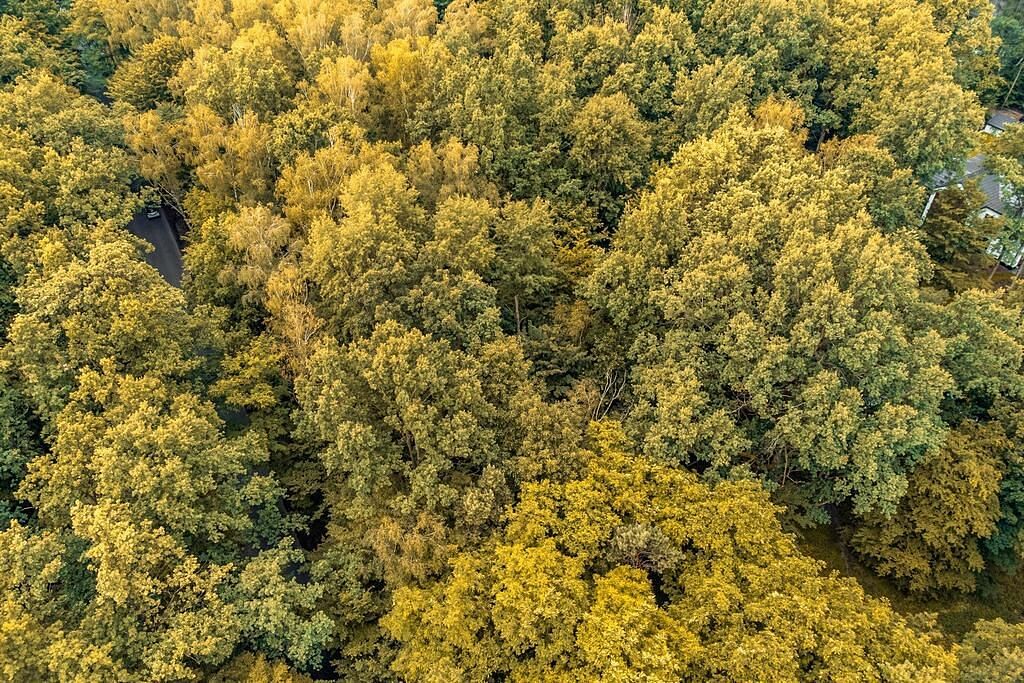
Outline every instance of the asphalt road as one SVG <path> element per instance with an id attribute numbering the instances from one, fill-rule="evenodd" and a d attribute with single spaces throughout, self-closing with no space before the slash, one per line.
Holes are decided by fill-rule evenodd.
<path id="1" fill-rule="evenodd" d="M 176 287 L 180 287 L 183 268 L 182 256 L 180 248 L 166 215 L 166 211 L 161 209 L 159 218 L 150 219 L 145 216 L 146 210 L 142 211 L 135 216 L 128 226 L 128 230 L 133 234 L 146 240 L 155 248 L 144 257 L 147 263 L 157 269 L 168 282 Z"/>

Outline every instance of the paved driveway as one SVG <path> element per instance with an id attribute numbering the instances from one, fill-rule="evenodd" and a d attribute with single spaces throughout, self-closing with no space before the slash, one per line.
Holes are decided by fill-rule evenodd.
<path id="1" fill-rule="evenodd" d="M 146 217 L 144 210 L 137 214 L 129 224 L 128 229 L 131 233 L 148 241 L 155 248 L 146 255 L 146 262 L 158 270 L 168 282 L 176 287 L 180 287 L 183 268 L 182 256 L 180 247 L 168 221 L 165 209 L 161 209 L 159 218 L 150 219 Z"/>

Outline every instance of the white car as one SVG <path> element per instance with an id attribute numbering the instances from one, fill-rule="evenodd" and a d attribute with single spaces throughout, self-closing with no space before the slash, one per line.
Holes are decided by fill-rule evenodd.
<path id="1" fill-rule="evenodd" d="M 149 219 L 155 219 L 160 217 L 160 210 L 156 208 L 148 208 L 145 215 Z"/>

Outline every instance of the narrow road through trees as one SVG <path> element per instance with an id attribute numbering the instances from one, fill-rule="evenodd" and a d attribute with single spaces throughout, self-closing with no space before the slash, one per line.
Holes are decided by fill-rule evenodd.
<path id="1" fill-rule="evenodd" d="M 168 220 L 165 209 L 161 208 L 159 218 L 148 218 L 146 214 L 149 209 L 143 209 L 136 215 L 128 226 L 128 230 L 133 234 L 146 240 L 155 248 L 146 255 L 146 262 L 158 270 L 167 281 L 176 287 L 180 287 L 183 269 L 183 264 L 180 246 Z"/>

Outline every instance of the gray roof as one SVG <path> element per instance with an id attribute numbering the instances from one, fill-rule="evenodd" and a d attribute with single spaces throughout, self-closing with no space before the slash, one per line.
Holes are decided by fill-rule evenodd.
<path id="1" fill-rule="evenodd" d="M 962 173 L 948 170 L 940 172 L 933 176 L 929 184 L 933 191 L 941 190 L 952 185 L 959 185 L 969 179 L 975 180 L 986 197 L 985 208 L 1001 215 L 1005 212 L 1005 206 L 1002 200 L 1000 183 L 998 177 L 989 173 L 985 165 L 986 158 L 983 153 L 966 160 Z M 994 110 L 985 124 L 999 131 L 1003 131 L 1009 125 L 1021 123 L 1024 118 L 1024 114 L 1016 110 L 1003 108 Z"/>
<path id="2" fill-rule="evenodd" d="M 987 199 L 984 207 L 1001 215 L 1005 208 L 1001 196 L 1001 187 L 998 177 L 988 172 L 985 166 L 985 155 L 979 154 L 967 160 L 966 165 L 966 179 L 975 180 Z"/>
<path id="3" fill-rule="evenodd" d="M 999 130 L 1004 130 L 1009 125 L 1021 122 L 1021 114 L 1013 110 L 1003 109 L 997 109 L 992 113 L 987 122 L 988 125 Z"/>
<path id="4" fill-rule="evenodd" d="M 939 173 L 932 179 L 931 186 L 933 190 L 940 190 L 953 185 L 958 185 L 968 180 L 975 180 L 986 197 L 985 207 L 1001 215 L 1005 212 L 1005 207 L 1001 197 L 1000 183 L 998 177 L 988 172 L 985 164 L 986 158 L 983 153 L 966 160 L 963 174 L 946 171 Z"/>
<path id="5" fill-rule="evenodd" d="M 996 213 L 1003 215 L 1005 208 L 1001 196 L 1001 192 L 999 179 L 995 176 L 990 174 L 981 175 L 977 180 L 980 188 L 984 193 L 986 197 L 985 207 Z"/>
<path id="6" fill-rule="evenodd" d="M 934 190 L 940 190 L 958 182 L 959 175 L 949 171 L 941 171 L 934 176 L 928 184 L 929 189 Z"/>
<path id="7" fill-rule="evenodd" d="M 965 166 L 966 176 L 970 178 L 975 176 L 984 171 L 985 155 L 979 154 L 967 160 Z"/>

